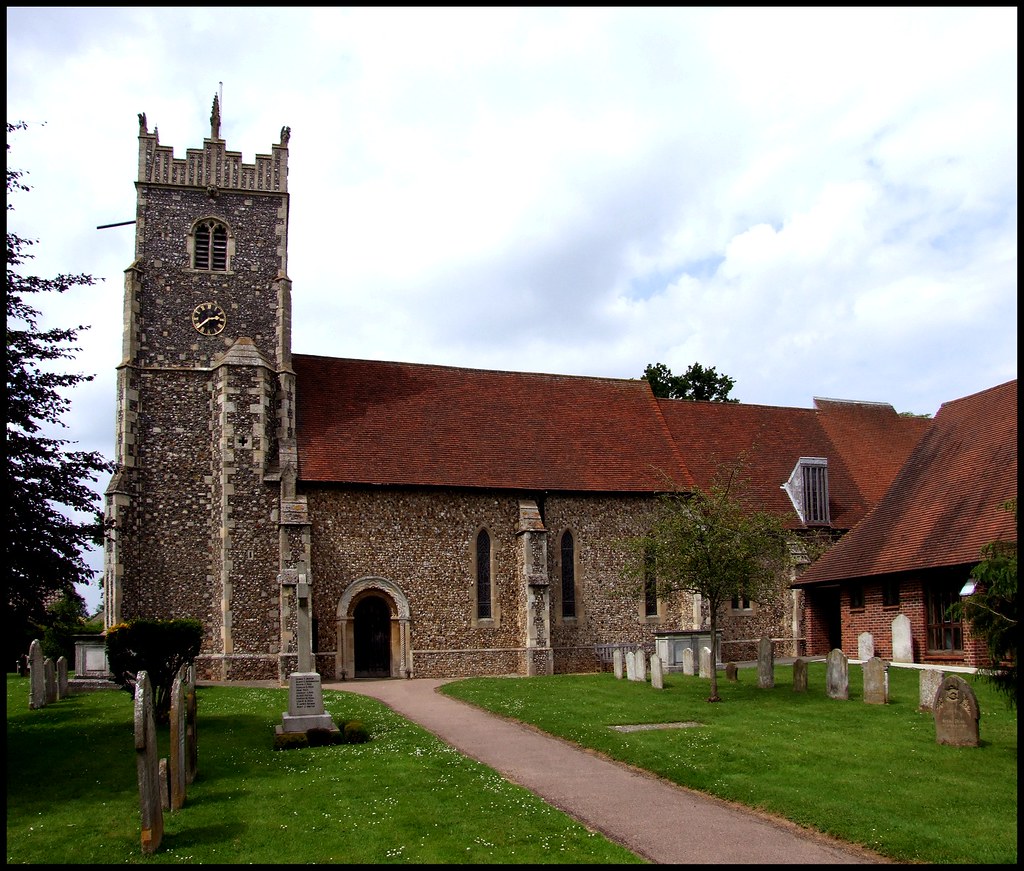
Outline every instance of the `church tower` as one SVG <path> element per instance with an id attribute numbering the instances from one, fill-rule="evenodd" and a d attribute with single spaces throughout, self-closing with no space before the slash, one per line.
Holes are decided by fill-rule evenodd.
<path id="1" fill-rule="evenodd" d="M 287 276 L 289 127 L 282 128 L 279 143 L 247 165 L 222 139 L 219 101 L 214 97 L 209 137 L 179 160 L 140 113 L 135 256 L 125 275 L 122 358 L 117 379 L 115 473 L 105 495 L 109 530 L 104 563 L 106 626 L 134 618 L 196 618 L 205 626 L 199 666 L 201 676 L 218 679 L 280 679 L 295 668 L 298 593 L 309 579 L 309 532 L 304 501 L 295 494 L 296 462 L 294 401 L 295 377 L 291 363 L 291 286 Z"/>

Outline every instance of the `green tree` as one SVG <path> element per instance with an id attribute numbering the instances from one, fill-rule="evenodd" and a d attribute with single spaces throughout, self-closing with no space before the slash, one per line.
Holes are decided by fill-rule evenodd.
<path id="1" fill-rule="evenodd" d="M 655 518 L 649 533 L 630 541 L 631 558 L 626 562 L 625 577 L 632 592 L 646 591 L 651 581 L 651 566 L 653 560 L 655 588 L 658 596 L 680 593 L 700 594 L 709 611 L 709 628 L 716 641 L 719 619 L 725 607 L 734 597 L 744 596 L 754 601 L 768 601 L 776 596 L 781 585 L 788 580 L 792 559 L 790 535 L 780 514 L 750 509 L 742 498 L 744 486 L 738 468 L 722 470 L 708 489 L 689 492 L 673 491 L 659 497 Z M 709 702 L 720 702 L 716 669 L 712 666 Z"/>
<path id="2" fill-rule="evenodd" d="M 171 694 L 174 680 L 181 666 L 192 662 L 200 651 L 203 633 L 201 621 L 193 619 L 155 620 L 138 619 L 110 627 L 106 633 L 106 648 L 109 667 L 114 681 L 129 692 L 134 693 L 138 673 L 143 670 L 148 673 L 154 696 L 154 716 L 157 722 L 165 724 L 169 721 Z"/>
<path id="3" fill-rule="evenodd" d="M 72 441 L 45 434 L 49 428 L 66 426 L 62 420 L 71 403 L 61 392 L 90 380 L 93 376 L 55 371 L 54 362 L 75 358 L 78 333 L 86 327 L 40 329 L 40 312 L 27 301 L 35 293 L 60 293 L 95 282 L 89 275 L 59 275 L 51 280 L 22 274 L 32 242 L 10 231 L 8 224 L 6 276 L 6 431 L 5 496 L 6 544 L 5 577 L 7 588 L 9 662 L 25 652 L 38 627 L 47 625 L 46 607 L 62 595 L 73 595 L 75 583 L 87 583 L 94 577 L 83 556 L 84 547 L 102 542 L 102 522 L 98 504 L 100 496 L 88 485 L 112 467 L 99 453 L 71 450 Z M 23 172 L 7 168 L 8 211 L 12 210 L 11 194 L 30 190 L 22 181 Z M 11 134 L 27 125 L 7 123 L 9 152 Z"/>
<path id="4" fill-rule="evenodd" d="M 972 635 L 984 640 L 993 668 L 985 673 L 997 689 L 1005 695 L 1011 708 L 1015 708 L 1018 700 L 1017 657 L 1019 637 L 1018 611 L 1017 552 L 1017 541 L 993 541 L 982 547 L 982 560 L 972 571 L 971 576 L 978 583 L 975 592 L 952 606 L 955 612 L 969 624 Z M 1002 509 L 1012 513 L 1016 522 L 1018 502 L 1015 497 L 1003 504 Z"/>
<path id="5" fill-rule="evenodd" d="M 736 381 L 726 375 L 717 373 L 715 367 L 704 367 L 695 361 L 682 375 L 675 375 L 663 363 L 647 364 L 643 376 L 650 384 L 656 397 L 699 401 L 713 401 L 734 403 L 739 401 L 728 397 Z"/>
<path id="6" fill-rule="evenodd" d="M 99 632 L 100 628 L 86 622 L 86 604 L 78 593 L 73 591 L 64 594 L 54 603 L 47 608 L 45 620 L 46 624 L 42 629 L 41 643 L 43 654 L 55 661 L 63 655 L 70 664 L 68 668 L 73 668 L 75 660 L 74 635 Z"/>

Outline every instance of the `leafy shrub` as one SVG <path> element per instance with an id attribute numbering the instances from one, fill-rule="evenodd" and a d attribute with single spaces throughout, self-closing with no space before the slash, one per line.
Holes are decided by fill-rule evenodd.
<path id="1" fill-rule="evenodd" d="M 352 721 L 346 723 L 343 730 L 344 738 L 346 743 L 357 744 L 368 742 L 370 738 L 368 731 L 364 725 L 359 721 Z"/>
<path id="2" fill-rule="evenodd" d="M 342 732 L 323 728 L 311 728 L 305 732 L 310 747 L 325 746 L 344 743 L 344 737 Z"/>
<path id="3" fill-rule="evenodd" d="M 147 672 L 154 692 L 154 715 L 157 722 L 168 723 L 173 682 L 181 666 L 192 662 L 198 654 L 202 643 L 202 625 L 198 620 L 190 619 L 162 620 L 138 619 L 110 627 L 106 634 L 106 647 L 109 666 L 114 679 L 122 688 L 134 694 L 137 673 L 143 670 Z"/>
<path id="4" fill-rule="evenodd" d="M 274 750 L 283 750 L 304 748 L 309 746 L 309 741 L 306 733 L 298 732 L 283 732 L 281 733 L 275 733 Z"/>

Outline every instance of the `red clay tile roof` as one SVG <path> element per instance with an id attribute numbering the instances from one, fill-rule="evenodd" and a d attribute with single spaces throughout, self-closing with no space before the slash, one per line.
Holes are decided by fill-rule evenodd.
<path id="1" fill-rule="evenodd" d="M 595 492 L 647 492 L 666 489 L 669 478 L 688 488 L 693 482 L 678 455 L 646 381 L 489 371 L 429 365 L 294 355 L 300 480 L 317 482 Z"/>
<path id="2" fill-rule="evenodd" d="M 848 530 L 863 517 L 888 486 L 930 420 L 900 417 L 889 404 L 815 399 L 815 409 L 808 409 L 727 403 L 660 400 L 660 407 L 679 449 L 699 487 L 709 487 L 720 467 L 744 458 L 748 502 L 760 509 L 790 513 L 793 527 L 802 525 L 783 486 L 801 457 L 823 457 L 828 459 L 829 503 L 831 526 Z"/>
<path id="3" fill-rule="evenodd" d="M 1014 381 L 944 404 L 878 506 L 860 523 L 794 583 L 799 587 L 896 572 L 970 564 L 979 561 L 982 545 L 997 539 L 1016 541 L 1016 524 L 1012 515 L 999 507 L 1017 493 L 1017 385 Z"/>

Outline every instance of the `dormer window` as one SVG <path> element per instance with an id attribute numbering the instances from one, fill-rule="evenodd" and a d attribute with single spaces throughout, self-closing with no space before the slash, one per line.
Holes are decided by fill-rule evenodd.
<path id="1" fill-rule="evenodd" d="M 789 479 L 782 487 L 788 494 L 802 522 L 806 525 L 829 525 L 828 458 L 800 457 Z"/>
<path id="2" fill-rule="evenodd" d="M 193 237 L 193 269 L 207 271 L 224 272 L 228 271 L 228 242 L 229 234 L 225 224 L 215 219 L 206 219 L 195 225 Z"/>

